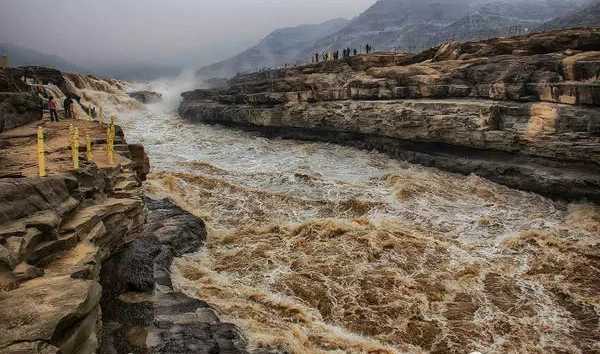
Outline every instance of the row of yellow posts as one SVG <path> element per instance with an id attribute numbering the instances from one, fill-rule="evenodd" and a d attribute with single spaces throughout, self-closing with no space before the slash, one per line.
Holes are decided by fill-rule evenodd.
<path id="1" fill-rule="evenodd" d="M 44 128 L 38 125 L 37 136 L 38 173 L 41 178 L 47 176 L 45 154 L 45 145 Z M 79 170 L 79 147 L 80 143 L 79 132 L 79 128 L 72 125 L 69 126 L 69 141 L 74 169 Z M 114 164 L 114 144 L 116 131 L 114 121 L 114 116 L 111 116 L 110 123 L 107 127 L 106 136 L 106 150 L 109 164 Z M 86 142 L 86 157 L 88 161 L 93 161 L 93 157 L 92 142 L 89 134 L 86 134 L 85 140 Z M 103 117 L 102 109 L 100 109 L 101 117 Z"/>

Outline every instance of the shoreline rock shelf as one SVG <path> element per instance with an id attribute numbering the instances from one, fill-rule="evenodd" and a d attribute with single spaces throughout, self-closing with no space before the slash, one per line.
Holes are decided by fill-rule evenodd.
<path id="1" fill-rule="evenodd" d="M 145 219 L 140 177 L 135 171 L 139 164 L 129 159 L 131 155 L 124 148 L 119 152 L 121 164 L 107 167 L 85 162 L 77 172 L 65 169 L 50 156 L 48 162 L 51 173 L 49 177 L 43 178 L 27 175 L 28 169 L 24 167 L 25 176 L 18 178 L 0 178 L 0 247 L 12 262 L 4 263 L 0 274 L 3 291 L 0 295 L 0 353 L 92 353 L 96 351 L 102 326 L 100 301 L 103 290 L 98 282 L 102 263 L 142 229 Z M 32 148 L 25 143 L 15 146 L 17 137 L 8 140 L 12 150 Z M 127 147 L 121 136 L 120 142 Z M 26 126 L 19 129 L 24 130 L 31 127 Z"/>
<path id="2" fill-rule="evenodd" d="M 142 184 L 150 170 L 149 160 L 142 145 L 127 144 L 122 128 L 116 127 L 115 163 L 109 163 L 106 154 L 106 125 L 96 121 L 67 119 L 57 123 L 43 121 L 38 107 L 33 106 L 6 116 L 0 111 L 6 129 L 0 132 L 0 354 L 45 353 L 194 353 L 198 352 L 225 353 L 245 353 L 245 340 L 236 327 L 221 321 L 208 304 L 179 293 L 172 288 L 169 268 L 173 258 L 199 250 L 206 236 L 205 224 L 168 201 L 155 201 L 145 197 Z M 36 144 L 38 126 L 44 127 L 47 177 L 38 177 Z M 80 130 L 80 169 L 73 170 L 68 132 L 71 124 Z M 0 70 L 0 86 L 13 91 L 6 94 L 29 96 L 27 89 L 11 82 L 5 70 Z M 85 133 L 92 138 L 93 162 L 86 160 Z M 37 68 L 30 73 L 52 74 L 52 80 L 61 81 L 52 69 Z M 113 90 L 115 86 L 108 82 L 93 81 L 99 89 Z M 86 78 L 78 76 L 80 86 L 87 86 Z"/>
<path id="3" fill-rule="evenodd" d="M 600 40 L 600 28 L 566 30 L 467 43 L 448 43 L 416 55 L 387 53 L 357 56 L 337 61 L 235 76 L 225 88 L 185 92 L 179 110 L 180 115 L 192 121 L 224 124 L 260 131 L 270 136 L 326 141 L 379 150 L 408 161 L 464 174 L 474 173 L 508 186 L 559 198 L 600 200 Z"/>

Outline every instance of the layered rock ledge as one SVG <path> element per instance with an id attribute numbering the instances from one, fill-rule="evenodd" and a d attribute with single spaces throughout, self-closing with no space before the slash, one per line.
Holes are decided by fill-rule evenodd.
<path id="1" fill-rule="evenodd" d="M 204 223 L 167 201 L 155 201 L 145 197 L 142 184 L 150 170 L 149 160 L 142 145 L 127 144 L 123 130 L 116 126 L 115 152 L 114 161 L 110 162 L 106 153 L 106 124 L 89 119 L 65 120 L 55 123 L 44 120 L 36 90 L 47 90 L 57 95 L 92 85 L 104 95 L 121 88 L 111 82 L 43 68 L 17 68 L 0 71 L 0 108 L 0 227 L 0 354 L 52 353 L 245 353 L 245 341 L 236 327 L 222 322 L 208 304 L 177 292 L 171 285 L 169 268 L 173 258 L 198 250 L 206 236 Z M 43 127 L 47 177 L 38 177 L 37 149 L 37 126 Z M 73 169 L 69 138 L 70 125 L 79 128 L 79 169 Z M 93 158 L 88 161 L 85 135 L 91 138 Z M 27 78 L 33 78 L 36 82 L 28 85 Z"/>
<path id="2" fill-rule="evenodd" d="M 48 177 L 36 177 L 35 155 L 36 123 L 0 134 L 7 147 L 1 157 L 2 171 L 14 171 L 15 177 L 0 178 L 0 334 L 0 353 L 93 353 L 97 350 L 102 329 L 102 311 L 100 303 L 102 290 L 99 280 L 103 262 L 142 230 L 145 220 L 144 202 L 141 184 L 144 174 L 144 160 L 134 162 L 122 135 L 117 139 L 118 163 L 110 166 L 100 155 L 102 146 L 99 140 L 94 141 L 100 149 L 95 150 L 97 162 L 87 162 L 82 152 L 80 170 L 69 168 L 69 151 L 63 147 L 64 132 L 69 130 L 66 122 L 47 127 L 48 159 Z M 104 132 L 105 128 L 94 122 L 73 122 L 95 136 Z"/>
<path id="3" fill-rule="evenodd" d="M 197 251 L 206 239 L 206 229 L 204 223 L 167 200 L 158 200 L 146 199 L 147 217 L 142 237 L 133 241 L 105 262 L 101 278 L 104 293 L 102 303 L 104 328 L 101 353 L 246 353 L 244 338 L 234 325 L 221 322 L 211 307 L 205 302 L 191 298 L 174 290 L 171 282 L 170 267 L 174 258 Z"/>
<path id="4" fill-rule="evenodd" d="M 600 42 L 600 28 L 566 30 L 468 43 L 448 43 L 416 55 L 410 54 L 379 53 L 357 56 L 338 61 L 237 76 L 225 88 L 185 92 L 179 111 L 182 116 L 193 121 L 224 124 L 259 130 L 268 135 L 335 142 L 384 151 L 405 160 L 465 174 L 474 173 L 509 186 L 561 198 L 587 198 L 600 201 Z"/>

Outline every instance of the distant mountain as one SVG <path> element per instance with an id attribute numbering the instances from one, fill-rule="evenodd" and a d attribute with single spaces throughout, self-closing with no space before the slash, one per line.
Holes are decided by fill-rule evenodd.
<path id="1" fill-rule="evenodd" d="M 9 59 L 9 65 L 14 67 L 19 66 L 41 66 L 54 68 L 65 72 L 84 73 L 91 73 L 96 75 L 124 80 L 137 80 L 142 81 L 155 79 L 169 76 L 174 77 L 180 73 L 180 68 L 171 66 L 142 63 L 135 63 L 118 65 L 114 65 L 103 67 L 84 67 L 70 62 L 58 56 L 45 53 L 11 44 L 0 44 L 0 55 L 8 55 Z"/>
<path id="2" fill-rule="evenodd" d="M 288 64 L 292 64 L 299 60 L 300 54 L 313 45 L 315 41 L 328 35 L 338 31 L 350 22 L 345 19 L 335 19 L 323 23 L 278 29 L 267 36 L 257 45 L 232 58 L 202 68 L 197 71 L 197 75 L 209 78 L 216 77 L 229 77 L 234 75 L 239 72 L 252 71 L 265 67 L 273 67 Z"/>
<path id="3" fill-rule="evenodd" d="M 542 25 L 538 30 L 548 30 L 562 28 L 596 26 L 600 26 L 600 1 L 594 1 L 594 2 L 580 10 L 571 13 L 567 15 L 556 18 Z"/>
<path id="4" fill-rule="evenodd" d="M 199 69 L 198 74 L 205 77 L 232 77 L 236 72 L 254 71 L 262 67 L 273 67 L 288 63 L 308 63 L 316 52 L 320 53 L 338 50 L 349 47 L 364 50 L 365 44 L 370 44 L 377 51 L 401 51 L 418 52 L 449 40 L 468 41 L 525 34 L 537 30 L 545 23 L 552 28 L 597 24 L 600 20 L 598 13 L 600 0 L 581 11 L 592 0 L 378 0 L 376 3 L 351 21 L 335 20 L 321 24 L 295 27 L 278 30 L 269 35 L 258 45 L 230 59 Z M 558 20 L 550 21 L 558 16 Z"/>
<path id="5" fill-rule="evenodd" d="M 368 43 L 378 50 L 390 50 L 394 49 L 415 52 L 431 47 L 449 39 L 464 40 L 471 40 L 526 33 L 558 15 L 563 15 L 578 8 L 585 0 L 509 0 L 505 1 L 479 0 L 380 0 L 341 30 L 317 41 L 303 56 L 306 57 L 310 52 L 330 50 L 348 47 L 353 48 L 362 48 Z"/>
<path id="6" fill-rule="evenodd" d="M 339 31 L 317 41 L 309 52 L 333 50 L 347 47 L 354 48 L 361 48 L 368 42 L 377 49 L 391 49 L 397 47 L 405 49 L 412 47 L 424 48 L 430 46 L 429 39 L 445 27 L 467 15 L 470 7 L 474 0 L 380 0 L 353 20 L 345 27 Z"/>
<path id="7" fill-rule="evenodd" d="M 73 72 L 79 72 L 81 73 L 90 71 L 80 66 L 72 63 L 58 56 L 40 52 L 35 50 L 8 43 L 0 44 L 0 55 L 8 55 L 9 59 L 9 64 L 12 66 L 42 66 L 55 68 L 62 71 Z"/>

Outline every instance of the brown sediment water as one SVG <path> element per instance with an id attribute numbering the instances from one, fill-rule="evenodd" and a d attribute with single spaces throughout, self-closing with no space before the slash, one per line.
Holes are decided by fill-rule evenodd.
<path id="1" fill-rule="evenodd" d="M 154 169 L 145 188 L 149 194 L 168 197 L 206 221 L 210 231 L 205 249 L 174 261 L 175 285 L 189 295 L 203 299 L 219 310 L 223 318 L 243 328 L 252 349 L 267 347 L 294 353 L 469 353 L 589 353 L 599 350 L 600 276 L 600 207 L 584 202 L 564 203 L 502 186 L 476 176 L 462 176 L 400 162 L 381 154 L 328 144 L 264 138 L 255 134 L 221 127 L 187 123 L 155 106 L 146 111 L 119 117 L 130 141 L 145 144 Z"/>

